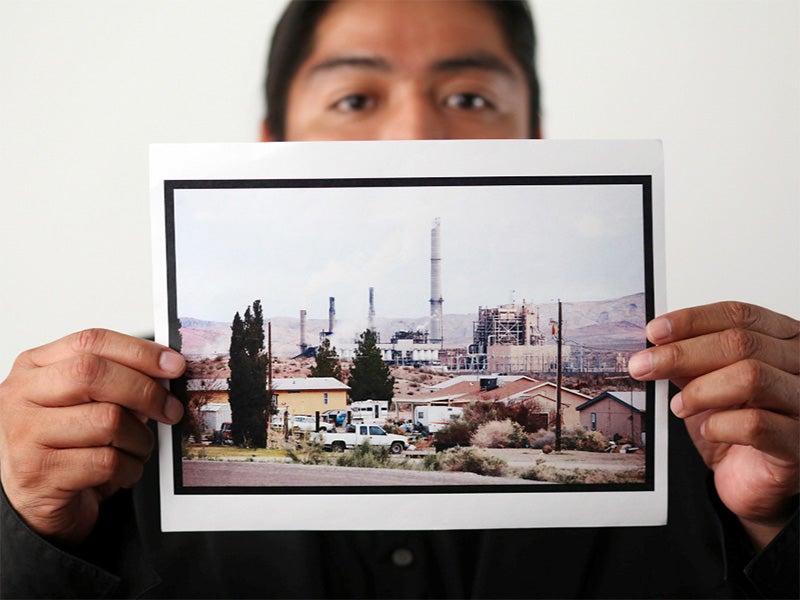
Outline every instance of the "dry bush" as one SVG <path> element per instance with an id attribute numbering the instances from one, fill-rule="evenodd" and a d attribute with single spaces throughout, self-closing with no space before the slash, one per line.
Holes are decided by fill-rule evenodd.
<path id="1" fill-rule="evenodd" d="M 603 452 L 607 446 L 608 442 L 604 434 L 598 431 L 590 432 L 580 427 L 575 428 L 566 428 L 562 431 L 561 446 L 563 450 L 569 450 L 595 452 Z M 540 430 L 529 436 L 530 448 L 541 449 L 547 446 L 555 447 L 555 433 L 551 430 Z"/>
<path id="2" fill-rule="evenodd" d="M 508 419 L 500 421 L 491 421 L 481 424 L 472 436 L 471 441 L 472 445 L 484 448 L 516 448 L 528 446 L 528 441 L 527 437 L 519 424 Z"/>
<path id="3" fill-rule="evenodd" d="M 562 435 L 562 445 L 563 449 L 568 450 L 595 452 L 603 452 L 607 446 L 608 442 L 604 434 L 598 431 L 590 432 L 581 427 L 565 430 Z"/>
<path id="4" fill-rule="evenodd" d="M 531 448 L 538 449 L 542 449 L 546 446 L 554 447 L 555 443 L 555 434 L 553 431 L 545 430 L 540 430 L 529 435 L 529 443 Z"/>

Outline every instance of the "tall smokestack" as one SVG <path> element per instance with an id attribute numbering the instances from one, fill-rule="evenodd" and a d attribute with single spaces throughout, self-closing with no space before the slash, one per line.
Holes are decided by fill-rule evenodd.
<path id="1" fill-rule="evenodd" d="M 374 288 L 370 286 L 369 291 L 369 302 L 368 323 L 368 327 L 371 331 L 375 332 L 375 318 L 374 295 Z"/>
<path id="2" fill-rule="evenodd" d="M 300 309 L 300 349 L 304 352 L 308 347 L 306 340 L 306 327 L 307 311 L 304 309 Z"/>
<path id="3" fill-rule="evenodd" d="M 440 343 L 443 347 L 443 301 L 441 289 L 441 251 L 440 228 L 440 218 L 435 218 L 431 232 L 431 290 L 430 305 L 431 323 L 430 327 L 431 343 Z"/>
<path id="4" fill-rule="evenodd" d="M 335 297 L 329 297 L 329 326 L 328 330 L 330 334 L 333 334 L 335 321 Z"/>

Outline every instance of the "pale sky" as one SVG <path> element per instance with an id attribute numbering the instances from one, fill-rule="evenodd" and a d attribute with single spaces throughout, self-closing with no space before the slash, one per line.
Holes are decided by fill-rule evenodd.
<path id="1" fill-rule="evenodd" d="M 639 186 L 605 185 L 537 186 L 178 190 L 175 195 L 178 316 L 228 322 L 256 299 L 262 300 L 265 318 L 298 316 L 300 309 L 307 309 L 309 318 L 328 318 L 328 296 L 336 297 L 337 319 L 367 319 L 369 286 L 375 288 L 375 310 L 379 317 L 417 317 L 429 315 L 431 230 L 435 217 L 441 220 L 442 286 L 445 313 L 475 313 L 478 306 L 494 306 L 515 300 L 532 302 L 602 300 L 644 291 L 644 266 L 641 195 Z"/>

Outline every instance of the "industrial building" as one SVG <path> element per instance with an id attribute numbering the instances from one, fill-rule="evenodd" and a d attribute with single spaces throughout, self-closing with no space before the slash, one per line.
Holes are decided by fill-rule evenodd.
<path id="1" fill-rule="evenodd" d="M 547 337 L 540 328 L 539 313 L 528 303 L 523 300 L 522 304 L 512 303 L 489 308 L 479 307 L 477 320 L 473 322 L 473 342 L 466 351 L 459 352 L 447 351 L 443 357 L 443 362 L 450 370 L 465 371 L 513 373 L 539 373 L 556 371 L 557 349 L 556 344 L 546 344 Z M 570 348 L 565 345 L 562 349 L 562 357 L 564 361 L 569 360 Z"/>
<path id="2" fill-rule="evenodd" d="M 399 331 L 395 332 L 389 343 L 378 343 L 377 346 L 381 352 L 383 360 L 389 364 L 415 366 L 424 365 L 440 365 L 440 342 L 435 343 L 430 340 L 428 331 L 417 331 Z"/>

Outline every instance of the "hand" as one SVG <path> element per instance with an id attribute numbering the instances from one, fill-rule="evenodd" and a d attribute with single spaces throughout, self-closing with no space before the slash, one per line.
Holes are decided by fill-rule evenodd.
<path id="1" fill-rule="evenodd" d="M 100 503 L 120 488 L 132 486 L 141 476 L 144 464 L 152 451 L 153 436 L 146 424 L 148 417 L 169 424 L 178 423 L 183 413 L 182 404 L 152 377 L 175 378 L 183 372 L 186 364 L 180 354 L 157 344 L 105 330 L 95 329 L 77 333 L 19 355 L 7 379 L 0 386 L 0 475 L 6 494 L 14 508 L 34 531 L 59 543 L 77 544 L 87 537 L 96 523 Z"/>
<path id="2" fill-rule="evenodd" d="M 683 390 L 672 399 L 671 409 L 676 416 L 683 418 L 691 437 L 707 465 L 713 470 L 716 489 L 722 501 L 741 521 L 758 548 L 765 546 L 780 530 L 790 515 L 793 497 L 800 491 L 798 464 L 800 454 L 800 321 L 756 306 L 733 302 L 724 302 L 669 313 L 653 320 L 647 326 L 647 338 L 656 345 L 632 357 L 629 364 L 630 375 L 641 380 L 670 379 Z"/>

